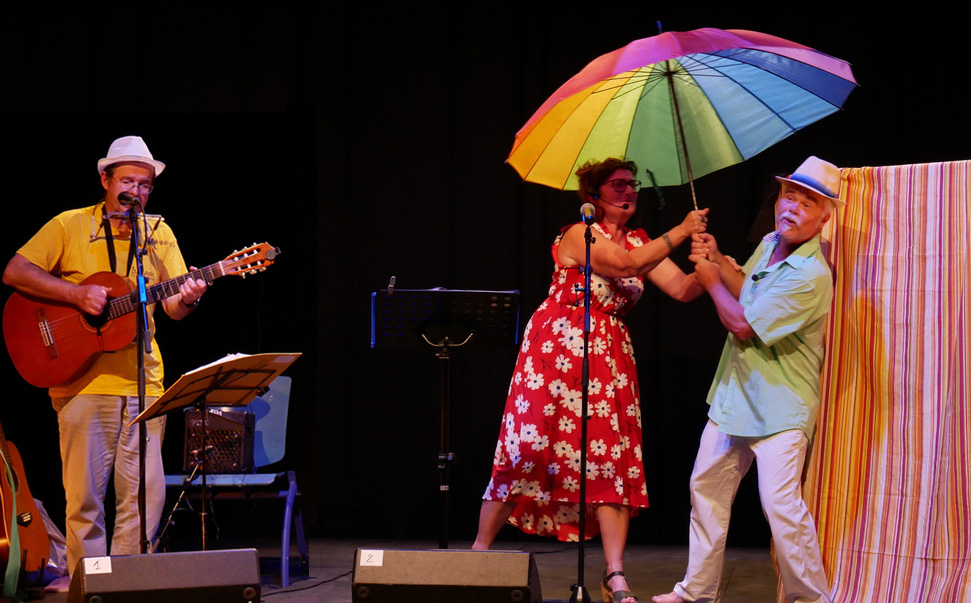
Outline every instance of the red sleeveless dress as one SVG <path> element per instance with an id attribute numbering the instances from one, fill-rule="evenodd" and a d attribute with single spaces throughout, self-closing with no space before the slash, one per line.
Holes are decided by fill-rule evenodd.
<path id="1" fill-rule="evenodd" d="M 580 467 L 581 383 L 584 320 L 583 269 L 561 266 L 558 261 L 559 234 L 551 249 L 556 263 L 548 298 L 539 306 L 527 324 L 510 387 L 495 455 L 492 475 L 483 499 L 518 503 L 508 522 L 529 534 L 556 536 L 560 541 L 578 540 Z M 640 399 L 634 352 L 623 318 L 644 292 L 642 277 L 614 278 L 591 274 L 592 299 L 589 344 L 589 406 L 586 497 L 588 518 L 585 524 L 586 538 L 599 534 L 599 526 L 593 513 L 596 503 L 613 503 L 631 507 L 631 513 L 648 506 L 642 455 Z M 625 247 L 632 250 L 650 240 L 641 229 L 627 233 Z M 593 225 L 594 236 L 612 238 L 600 224 Z"/>

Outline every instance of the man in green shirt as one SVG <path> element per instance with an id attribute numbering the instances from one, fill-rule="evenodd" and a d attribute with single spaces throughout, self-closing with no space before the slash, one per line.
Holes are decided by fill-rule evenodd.
<path id="1" fill-rule="evenodd" d="M 696 277 L 712 298 L 721 321 L 729 332 L 709 395 L 709 421 L 703 433 L 691 479 L 692 507 L 689 535 L 689 558 L 686 576 L 670 593 L 653 597 L 655 603 L 707 602 L 715 599 L 721 578 L 731 508 L 740 480 L 757 460 L 761 503 L 771 531 L 787 602 L 829 602 L 830 591 L 822 564 L 815 525 L 801 494 L 801 477 L 810 439 L 814 432 L 819 402 L 819 380 L 824 351 L 825 325 L 833 294 L 833 275 L 820 247 L 820 231 L 834 209 L 845 204 L 838 198 L 840 175 L 837 166 L 811 156 L 788 178 L 778 178 L 782 186 L 775 207 L 776 231 L 767 235 L 742 269 L 719 251 L 712 235 L 695 235 L 691 258 L 696 264 Z"/>

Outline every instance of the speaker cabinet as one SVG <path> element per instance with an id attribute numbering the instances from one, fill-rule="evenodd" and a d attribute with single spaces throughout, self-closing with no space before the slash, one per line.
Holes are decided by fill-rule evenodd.
<path id="1" fill-rule="evenodd" d="M 423 551 L 358 549 L 355 554 L 354 573 L 352 583 L 352 599 L 354 603 L 456 603 L 542 603 L 542 595 L 535 561 L 530 553 L 514 551 L 495 551 L 483 552 L 440 550 Z"/>
<path id="2" fill-rule="evenodd" d="M 261 581 L 257 549 L 235 549 L 215 551 L 166 553 L 108 557 L 87 557 L 80 560 L 72 576 L 67 599 L 68 603 L 170 603 L 259 603 L 261 594 Z"/>

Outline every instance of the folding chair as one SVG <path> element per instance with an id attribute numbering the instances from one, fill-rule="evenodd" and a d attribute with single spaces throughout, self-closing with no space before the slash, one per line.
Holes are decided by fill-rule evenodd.
<path id="1" fill-rule="evenodd" d="M 281 587 L 290 586 L 290 543 L 291 531 L 295 526 L 301 569 L 304 575 L 309 575 L 309 557 L 295 471 L 259 472 L 261 468 L 277 463 L 284 457 L 286 445 L 286 433 L 291 377 L 280 376 L 271 383 L 267 394 L 256 398 L 248 405 L 242 408 L 254 414 L 253 463 L 256 473 L 206 473 L 206 483 L 211 492 L 210 500 L 225 499 L 248 500 L 274 498 L 285 500 L 281 545 Z M 171 488 L 184 486 L 187 475 L 166 475 L 166 485 Z M 197 475 L 190 484 L 195 487 L 201 487 L 202 475 Z"/>

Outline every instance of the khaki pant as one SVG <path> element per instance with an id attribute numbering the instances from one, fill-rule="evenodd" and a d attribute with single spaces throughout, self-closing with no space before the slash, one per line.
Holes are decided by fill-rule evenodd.
<path id="1" fill-rule="evenodd" d="M 801 478 L 808 442 L 802 430 L 791 430 L 763 438 L 730 436 L 719 432 L 716 423 L 709 421 L 703 433 L 691 479 L 692 508 L 690 521 L 688 569 L 685 578 L 673 590 L 686 601 L 709 602 L 715 599 L 723 571 L 725 548 L 731 509 L 740 481 L 755 460 L 758 464 L 759 491 L 763 511 L 769 523 L 783 587 L 789 602 L 828 602 L 830 592 L 822 563 L 815 524 L 802 497 Z"/>
<path id="2" fill-rule="evenodd" d="M 138 413 L 138 397 L 98 395 L 79 395 L 72 398 L 57 398 L 51 400 L 58 417 L 60 447 L 63 469 L 62 477 L 66 498 L 66 533 L 68 570 L 73 574 L 76 565 L 82 557 L 104 556 L 108 553 L 104 505 L 109 478 L 114 475 L 115 507 L 116 513 L 110 551 L 112 555 L 140 554 L 140 520 L 138 508 L 139 448 L 138 424 L 128 428 L 128 424 Z M 146 464 L 146 534 L 149 541 L 153 538 L 161 518 L 165 500 L 164 472 L 162 467 L 161 446 L 164 429 L 164 417 L 147 421 Z M 146 398 L 146 408 L 155 399 Z"/>

